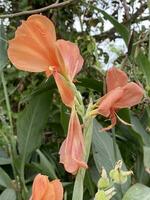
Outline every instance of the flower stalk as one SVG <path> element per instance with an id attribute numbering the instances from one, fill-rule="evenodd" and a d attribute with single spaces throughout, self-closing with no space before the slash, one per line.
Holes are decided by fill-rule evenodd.
<path id="1" fill-rule="evenodd" d="M 83 133 L 85 142 L 85 146 L 84 161 L 87 162 L 88 162 L 92 140 L 93 126 L 93 117 L 90 116 L 89 113 L 91 109 L 92 105 L 92 103 L 90 103 L 85 116 L 84 118 L 83 129 L 84 129 Z M 76 176 L 74 187 L 72 200 L 83 200 L 83 192 L 84 192 L 83 188 L 84 184 L 84 180 L 86 169 L 82 168 L 81 170 L 80 168 Z"/>
<path id="2" fill-rule="evenodd" d="M 9 154 L 11 159 L 11 163 L 14 177 L 15 178 L 16 186 L 16 191 L 18 199 L 21 200 L 20 192 L 20 188 L 19 183 L 17 172 L 15 164 L 15 158 L 17 154 L 16 151 L 16 145 L 14 136 L 13 131 L 13 122 L 11 112 L 11 108 L 10 104 L 9 97 L 8 93 L 5 79 L 4 74 L 1 70 L 1 78 L 4 94 L 5 99 L 6 103 L 7 110 L 9 121 L 10 126 L 10 130 L 9 132 L 10 134 L 7 138 L 7 136 L 3 134 L 3 136 L 7 144 Z"/>

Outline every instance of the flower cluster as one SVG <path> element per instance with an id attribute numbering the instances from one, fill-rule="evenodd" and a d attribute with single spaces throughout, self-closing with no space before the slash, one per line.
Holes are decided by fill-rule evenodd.
<path id="1" fill-rule="evenodd" d="M 72 107 L 74 103 L 74 90 L 72 84 L 74 78 L 77 73 L 81 70 L 83 63 L 83 59 L 80 54 L 78 47 L 73 43 L 68 41 L 62 40 L 56 40 L 56 35 L 55 28 L 52 22 L 46 17 L 42 15 L 32 15 L 25 21 L 23 21 L 21 26 L 17 29 L 15 34 L 15 38 L 10 41 L 9 40 L 8 56 L 11 61 L 18 69 L 30 72 L 45 72 L 47 77 L 53 75 L 59 90 L 63 103 L 67 106 Z"/>
<path id="2" fill-rule="evenodd" d="M 20 27 L 16 31 L 15 38 L 9 41 L 8 56 L 13 65 L 18 69 L 30 72 L 44 72 L 47 78 L 53 75 L 61 97 L 62 101 L 67 107 L 71 108 L 71 114 L 69 124 L 67 137 L 62 144 L 59 154 L 60 154 L 60 161 L 64 166 L 66 171 L 75 175 L 79 169 L 88 167 L 85 161 L 85 153 L 84 137 L 82 131 L 82 127 L 79 120 L 78 115 L 82 106 L 80 108 L 81 98 L 80 100 L 81 95 L 77 90 L 73 82 L 76 75 L 78 74 L 82 67 L 84 62 L 77 45 L 69 41 L 66 41 L 61 39 L 57 40 L 54 24 L 45 16 L 36 14 L 31 16 L 25 21 L 23 21 Z M 139 103 L 143 96 L 143 89 L 138 84 L 131 82 L 128 83 L 128 78 L 125 72 L 124 72 L 114 67 L 108 70 L 106 78 L 107 88 L 107 94 L 100 98 L 93 107 L 96 108 L 90 112 L 90 116 L 92 117 L 99 114 L 103 116 L 111 119 L 112 124 L 103 130 L 110 130 L 116 123 L 116 113 L 118 109 L 131 107 Z M 61 183 L 57 180 L 49 182 L 47 176 L 38 175 L 34 180 L 31 200 L 44 200 L 48 199 L 55 200 L 62 200 L 63 196 L 63 191 Z"/>
<path id="3" fill-rule="evenodd" d="M 106 78 L 107 92 L 104 96 L 100 98 L 96 104 L 97 108 L 97 109 L 92 111 L 92 114 L 97 115 L 99 114 L 107 118 L 109 117 L 111 120 L 112 124 L 109 126 L 105 128 L 103 128 L 104 131 L 108 130 L 112 128 L 116 125 L 116 113 L 119 109 L 124 108 L 129 108 L 132 106 L 136 105 L 141 102 L 144 92 L 143 88 L 139 85 L 133 82 L 128 82 L 128 78 L 126 74 L 126 73 L 121 70 L 116 68 L 117 67 L 111 67 L 107 72 Z"/>

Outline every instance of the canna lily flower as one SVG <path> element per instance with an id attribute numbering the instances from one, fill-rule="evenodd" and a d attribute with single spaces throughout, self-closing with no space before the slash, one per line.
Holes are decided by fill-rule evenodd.
<path id="1" fill-rule="evenodd" d="M 105 128 L 103 128 L 104 131 L 108 130 L 114 127 L 117 121 L 116 114 L 117 110 L 121 109 L 122 108 L 129 108 L 140 103 L 143 97 L 144 93 L 144 91 L 142 87 L 137 84 L 133 82 L 128 82 L 128 78 L 126 74 L 126 73 L 121 70 L 114 67 L 113 67 L 108 70 L 106 77 L 107 93 L 103 97 L 99 99 L 98 104 L 98 108 L 91 113 L 95 114 L 99 114 L 111 119 L 111 125 Z"/>
<path id="2" fill-rule="evenodd" d="M 33 183 L 32 190 L 32 197 L 31 195 L 30 200 L 63 200 L 63 188 L 61 182 L 57 179 L 50 182 L 49 183 L 48 177 L 40 174 L 38 174 L 35 178 Z"/>
<path id="3" fill-rule="evenodd" d="M 82 129 L 76 112 L 74 108 L 73 107 L 71 114 L 68 131 L 67 137 L 64 141 L 60 149 L 60 153 L 59 151 L 60 157 L 60 163 L 64 164 L 64 167 L 67 172 L 74 174 L 76 174 L 79 168 L 86 168 L 88 167 L 86 163 L 83 161 L 84 153 L 84 142 L 82 133 Z"/>
<path id="4" fill-rule="evenodd" d="M 10 60 L 16 68 L 26 71 L 31 72 L 45 72 L 46 76 L 48 77 L 52 75 L 54 76 L 59 91 L 63 102 L 66 106 L 72 107 L 74 102 L 74 91 L 72 87 L 72 83 L 75 76 L 81 69 L 83 64 L 83 59 L 80 54 L 79 49 L 75 44 L 68 41 L 62 40 L 56 40 L 56 35 L 55 28 L 52 22 L 46 17 L 42 15 L 37 14 L 30 16 L 27 20 L 22 22 L 21 26 L 16 29 L 15 38 L 9 41 L 8 56 Z"/>

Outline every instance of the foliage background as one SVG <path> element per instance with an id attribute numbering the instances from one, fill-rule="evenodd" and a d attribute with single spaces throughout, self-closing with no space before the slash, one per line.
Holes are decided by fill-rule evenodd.
<path id="1" fill-rule="evenodd" d="M 150 177 L 149 173 L 150 165 L 150 107 L 150 53 L 149 42 L 150 38 L 149 33 L 149 13 L 148 2 L 144 0 L 140 1 L 136 0 L 109 1 L 105 0 L 83 0 L 76 1 L 67 6 L 43 12 L 43 14 L 49 17 L 55 24 L 58 38 L 63 38 L 76 43 L 80 46 L 81 53 L 84 58 L 84 65 L 80 74 L 78 75 L 76 85 L 81 92 L 86 106 L 89 101 L 89 97 L 92 97 L 94 101 L 105 93 L 105 70 L 113 64 L 125 70 L 129 76 L 131 80 L 142 83 L 145 90 L 145 96 L 141 104 L 130 110 L 124 109 L 119 112 L 119 116 L 124 120 L 133 126 L 126 126 L 118 121 L 115 131 L 118 148 L 117 158 L 115 157 L 112 136 L 112 132 L 102 133 L 99 130 L 101 126 L 106 126 L 110 123 L 102 117 L 98 117 L 94 124 L 92 147 L 89 162 L 89 168 L 86 174 L 85 181 L 84 199 L 89 200 L 93 198 L 97 190 L 97 182 L 100 176 L 100 170 L 103 165 L 108 172 L 114 167 L 115 162 L 119 159 L 123 159 L 124 163 L 124 169 L 133 170 L 134 174 L 126 184 L 118 187 L 114 200 L 131 200 L 150 199 Z M 25 183 L 30 192 L 33 179 L 36 173 L 40 173 L 48 175 L 50 179 L 59 178 L 63 182 L 65 189 L 64 199 L 71 199 L 75 177 L 65 172 L 63 168 L 59 163 L 59 149 L 62 142 L 66 136 L 70 111 L 62 104 L 55 84 L 53 78 L 46 79 L 43 74 L 37 74 L 22 72 L 13 67 L 8 61 L 6 52 L 7 40 L 13 38 L 16 29 L 22 20 L 29 16 L 21 16 L 3 20 L 1 18 L 0 35 L 0 71 L 1 77 L 0 90 L 0 183 L 1 199 L 16 200 L 16 191 L 21 191 L 21 199 L 26 199 L 25 195 L 21 189 L 24 187 L 22 179 L 21 185 L 17 185 L 17 176 L 23 177 L 25 174 Z M 56 2 L 49 0 L 29 0 L 13 1 L 0 0 L 0 13 L 4 14 L 40 8 Z M 10 139 L 13 133 L 14 137 L 13 141 Z M 12 147 L 15 153 L 11 153 Z M 124 194 L 130 188 L 125 196 Z"/>

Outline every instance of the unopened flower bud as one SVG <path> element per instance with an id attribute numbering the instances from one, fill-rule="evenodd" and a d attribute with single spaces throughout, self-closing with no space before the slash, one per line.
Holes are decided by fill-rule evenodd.
<path id="1" fill-rule="evenodd" d="M 102 190 L 98 190 L 98 191 L 95 196 L 95 199 L 93 200 L 109 200 L 106 195 L 104 191 Z"/>
<path id="2" fill-rule="evenodd" d="M 110 174 L 111 179 L 116 183 L 118 184 L 122 184 L 126 182 L 127 181 L 127 177 L 132 174 L 134 173 L 131 171 L 125 171 L 121 170 L 122 165 L 122 161 L 118 161 L 116 164 L 114 169 L 110 171 L 109 176 Z"/>
<path id="3" fill-rule="evenodd" d="M 111 188 L 105 191 L 103 190 L 98 190 L 98 191 L 95 196 L 95 199 L 93 200 L 109 200 L 116 194 L 115 189 L 116 188 L 112 187 Z"/>
<path id="4" fill-rule="evenodd" d="M 102 167 L 102 171 L 101 178 L 99 180 L 97 185 L 98 189 L 104 189 L 108 187 L 109 187 L 110 184 L 109 179 L 107 176 L 106 170 L 103 168 Z"/>

